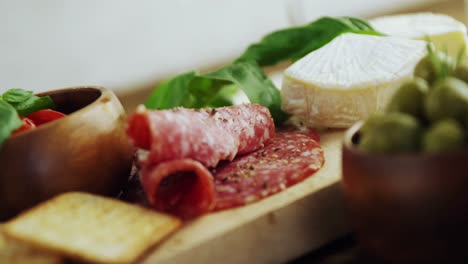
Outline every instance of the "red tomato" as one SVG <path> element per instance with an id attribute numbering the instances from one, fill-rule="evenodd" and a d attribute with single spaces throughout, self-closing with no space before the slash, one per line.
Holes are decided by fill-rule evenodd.
<path id="1" fill-rule="evenodd" d="M 138 147 L 143 149 L 150 150 L 151 146 L 152 140 L 150 129 L 146 120 L 146 116 L 143 114 L 135 113 L 129 117 L 127 132 L 127 135 L 133 140 L 133 144 Z"/>
<path id="2" fill-rule="evenodd" d="M 66 116 L 65 114 L 49 109 L 43 109 L 45 110 L 40 110 L 28 115 L 28 118 L 32 120 L 37 126 L 39 126 L 43 124 Z"/>
<path id="3" fill-rule="evenodd" d="M 23 124 L 18 128 L 14 131 L 13 130 L 12 135 L 16 135 L 16 134 L 30 130 L 35 128 L 36 126 L 34 122 L 30 119 L 26 117 L 20 117 L 21 120 Z"/>

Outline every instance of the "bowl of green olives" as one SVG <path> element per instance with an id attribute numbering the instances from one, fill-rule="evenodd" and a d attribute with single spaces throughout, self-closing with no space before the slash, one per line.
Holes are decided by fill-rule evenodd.
<path id="1" fill-rule="evenodd" d="M 452 63 L 455 59 L 444 58 L 438 53 L 431 52 L 416 66 L 414 79 L 404 84 L 397 90 L 384 113 L 376 114 L 350 128 L 346 133 L 343 148 L 342 168 L 343 172 L 342 188 L 352 223 L 355 229 L 357 238 L 365 253 L 389 263 L 451 263 L 468 258 L 468 253 L 465 249 L 465 242 L 468 236 L 468 66 L 466 62 Z"/>

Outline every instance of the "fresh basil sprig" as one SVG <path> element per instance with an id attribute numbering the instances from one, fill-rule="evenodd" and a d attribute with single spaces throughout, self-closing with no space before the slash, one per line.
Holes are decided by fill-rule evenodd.
<path id="1" fill-rule="evenodd" d="M 261 104 L 268 107 L 276 124 L 280 124 L 290 116 L 281 110 L 281 97 L 279 91 L 259 67 L 273 65 L 282 61 L 296 60 L 321 47 L 341 34 L 350 32 L 360 34 L 383 35 L 376 31 L 365 21 L 355 18 L 347 17 L 339 18 L 323 17 L 307 25 L 280 30 L 267 35 L 258 43 L 249 46 L 245 52 L 231 64 L 208 74 L 201 74 L 192 71 L 181 74 L 163 82 L 155 89 L 145 104 L 149 109 L 167 109 L 179 106 L 191 108 L 199 108 L 207 106 L 214 107 L 232 105 L 233 84 L 243 91 L 251 102 Z"/>
<path id="2" fill-rule="evenodd" d="M 40 97 L 34 95 L 32 91 L 28 91 L 21 89 L 15 88 L 7 91 L 0 96 L 0 147 L 4 142 L 11 134 L 11 133 L 22 125 L 22 121 L 20 120 L 20 116 L 26 116 L 39 110 L 53 108 L 54 106 L 52 99 L 48 96 Z"/>
<path id="3" fill-rule="evenodd" d="M 303 26 L 289 28 L 273 32 L 262 38 L 260 42 L 250 45 L 247 49 L 236 61 L 249 60 L 254 60 L 261 66 L 268 66 L 273 65 L 282 61 L 292 60 L 294 61 L 299 59 L 311 52 L 323 46 L 338 36 L 345 33 L 351 33 L 375 35 L 383 35 L 374 30 L 368 22 L 357 18 L 347 17 L 338 18 L 326 17 L 322 18 Z"/>
<path id="4" fill-rule="evenodd" d="M 28 91 L 21 89 L 16 88 L 12 88 L 5 92 L 1 97 L 3 100 L 9 103 L 19 103 L 24 101 L 28 99 L 33 96 L 33 92 L 32 91 Z"/>
<path id="5" fill-rule="evenodd" d="M 9 137 L 11 133 L 22 125 L 22 121 L 20 120 L 16 111 L 15 108 L 8 103 L 3 100 L 0 100 L 0 124 L 1 122 L 0 131 L 0 146 L 2 145 L 5 140 Z"/>
<path id="6" fill-rule="evenodd" d="M 281 97 L 279 91 L 258 65 L 254 62 L 241 61 L 231 64 L 211 73 L 205 74 L 201 74 L 194 72 L 188 72 L 177 76 L 163 83 L 157 88 L 146 102 L 146 107 L 154 109 L 168 109 L 177 106 L 182 106 L 192 108 L 199 108 L 207 106 L 216 107 L 232 105 L 232 96 L 239 88 L 245 93 L 251 102 L 261 104 L 268 107 L 276 123 L 279 124 L 286 120 L 289 116 L 281 110 Z"/>
<path id="7" fill-rule="evenodd" d="M 33 96 L 31 97 L 30 97 L 24 101 L 17 103 L 12 103 L 12 104 L 18 112 L 18 114 L 22 116 L 26 116 L 39 110 L 44 109 L 52 109 L 54 106 L 52 99 L 48 96 L 42 97 Z"/>

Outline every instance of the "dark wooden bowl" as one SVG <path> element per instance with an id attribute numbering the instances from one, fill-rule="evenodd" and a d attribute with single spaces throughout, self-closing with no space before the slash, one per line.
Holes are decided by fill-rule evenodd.
<path id="1" fill-rule="evenodd" d="M 468 237 L 468 150 L 457 152 L 431 155 L 418 153 L 394 155 L 380 155 L 365 153 L 356 149 L 356 144 L 359 140 L 359 129 L 362 124 L 358 124 L 347 131 L 343 148 L 342 168 L 343 172 L 342 188 L 358 240 L 366 253 L 390 263 L 468 263 L 468 252 L 466 248 Z"/>
<path id="2" fill-rule="evenodd" d="M 70 115 L 64 118 L 42 125 L 33 130 L 10 137 L 0 149 L 0 219 L 4 220 L 9 218 L 17 213 L 57 194 L 69 191 L 83 191 L 105 195 L 113 195 L 120 189 L 127 179 L 131 167 L 133 150 L 128 141 L 125 134 L 125 113 L 117 97 L 110 91 L 101 87 L 75 87 L 42 93 L 38 95 L 50 95 L 53 99 L 58 110 Z"/>

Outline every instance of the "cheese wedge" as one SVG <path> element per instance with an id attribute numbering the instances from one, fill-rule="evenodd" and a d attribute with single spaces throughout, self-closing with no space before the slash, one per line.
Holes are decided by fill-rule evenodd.
<path id="1" fill-rule="evenodd" d="M 282 96 L 282 107 L 284 111 L 297 116 L 307 124 L 317 127 L 346 128 L 376 112 L 384 109 L 395 91 L 402 83 L 411 78 L 414 68 L 420 59 L 427 54 L 425 41 L 400 38 L 364 35 L 348 33 L 340 36 L 321 48 L 307 55 L 286 69 L 284 73 L 281 92 Z"/>
<path id="2" fill-rule="evenodd" d="M 370 21 L 371 25 L 378 31 L 388 35 L 423 40 L 430 39 L 431 41 L 437 49 L 447 50 L 448 54 L 456 57 L 460 49 L 465 48 L 466 50 L 467 40 L 467 30 L 465 25 L 451 17 L 443 14 L 427 13 L 414 13 L 408 14 L 379 17 Z"/>

